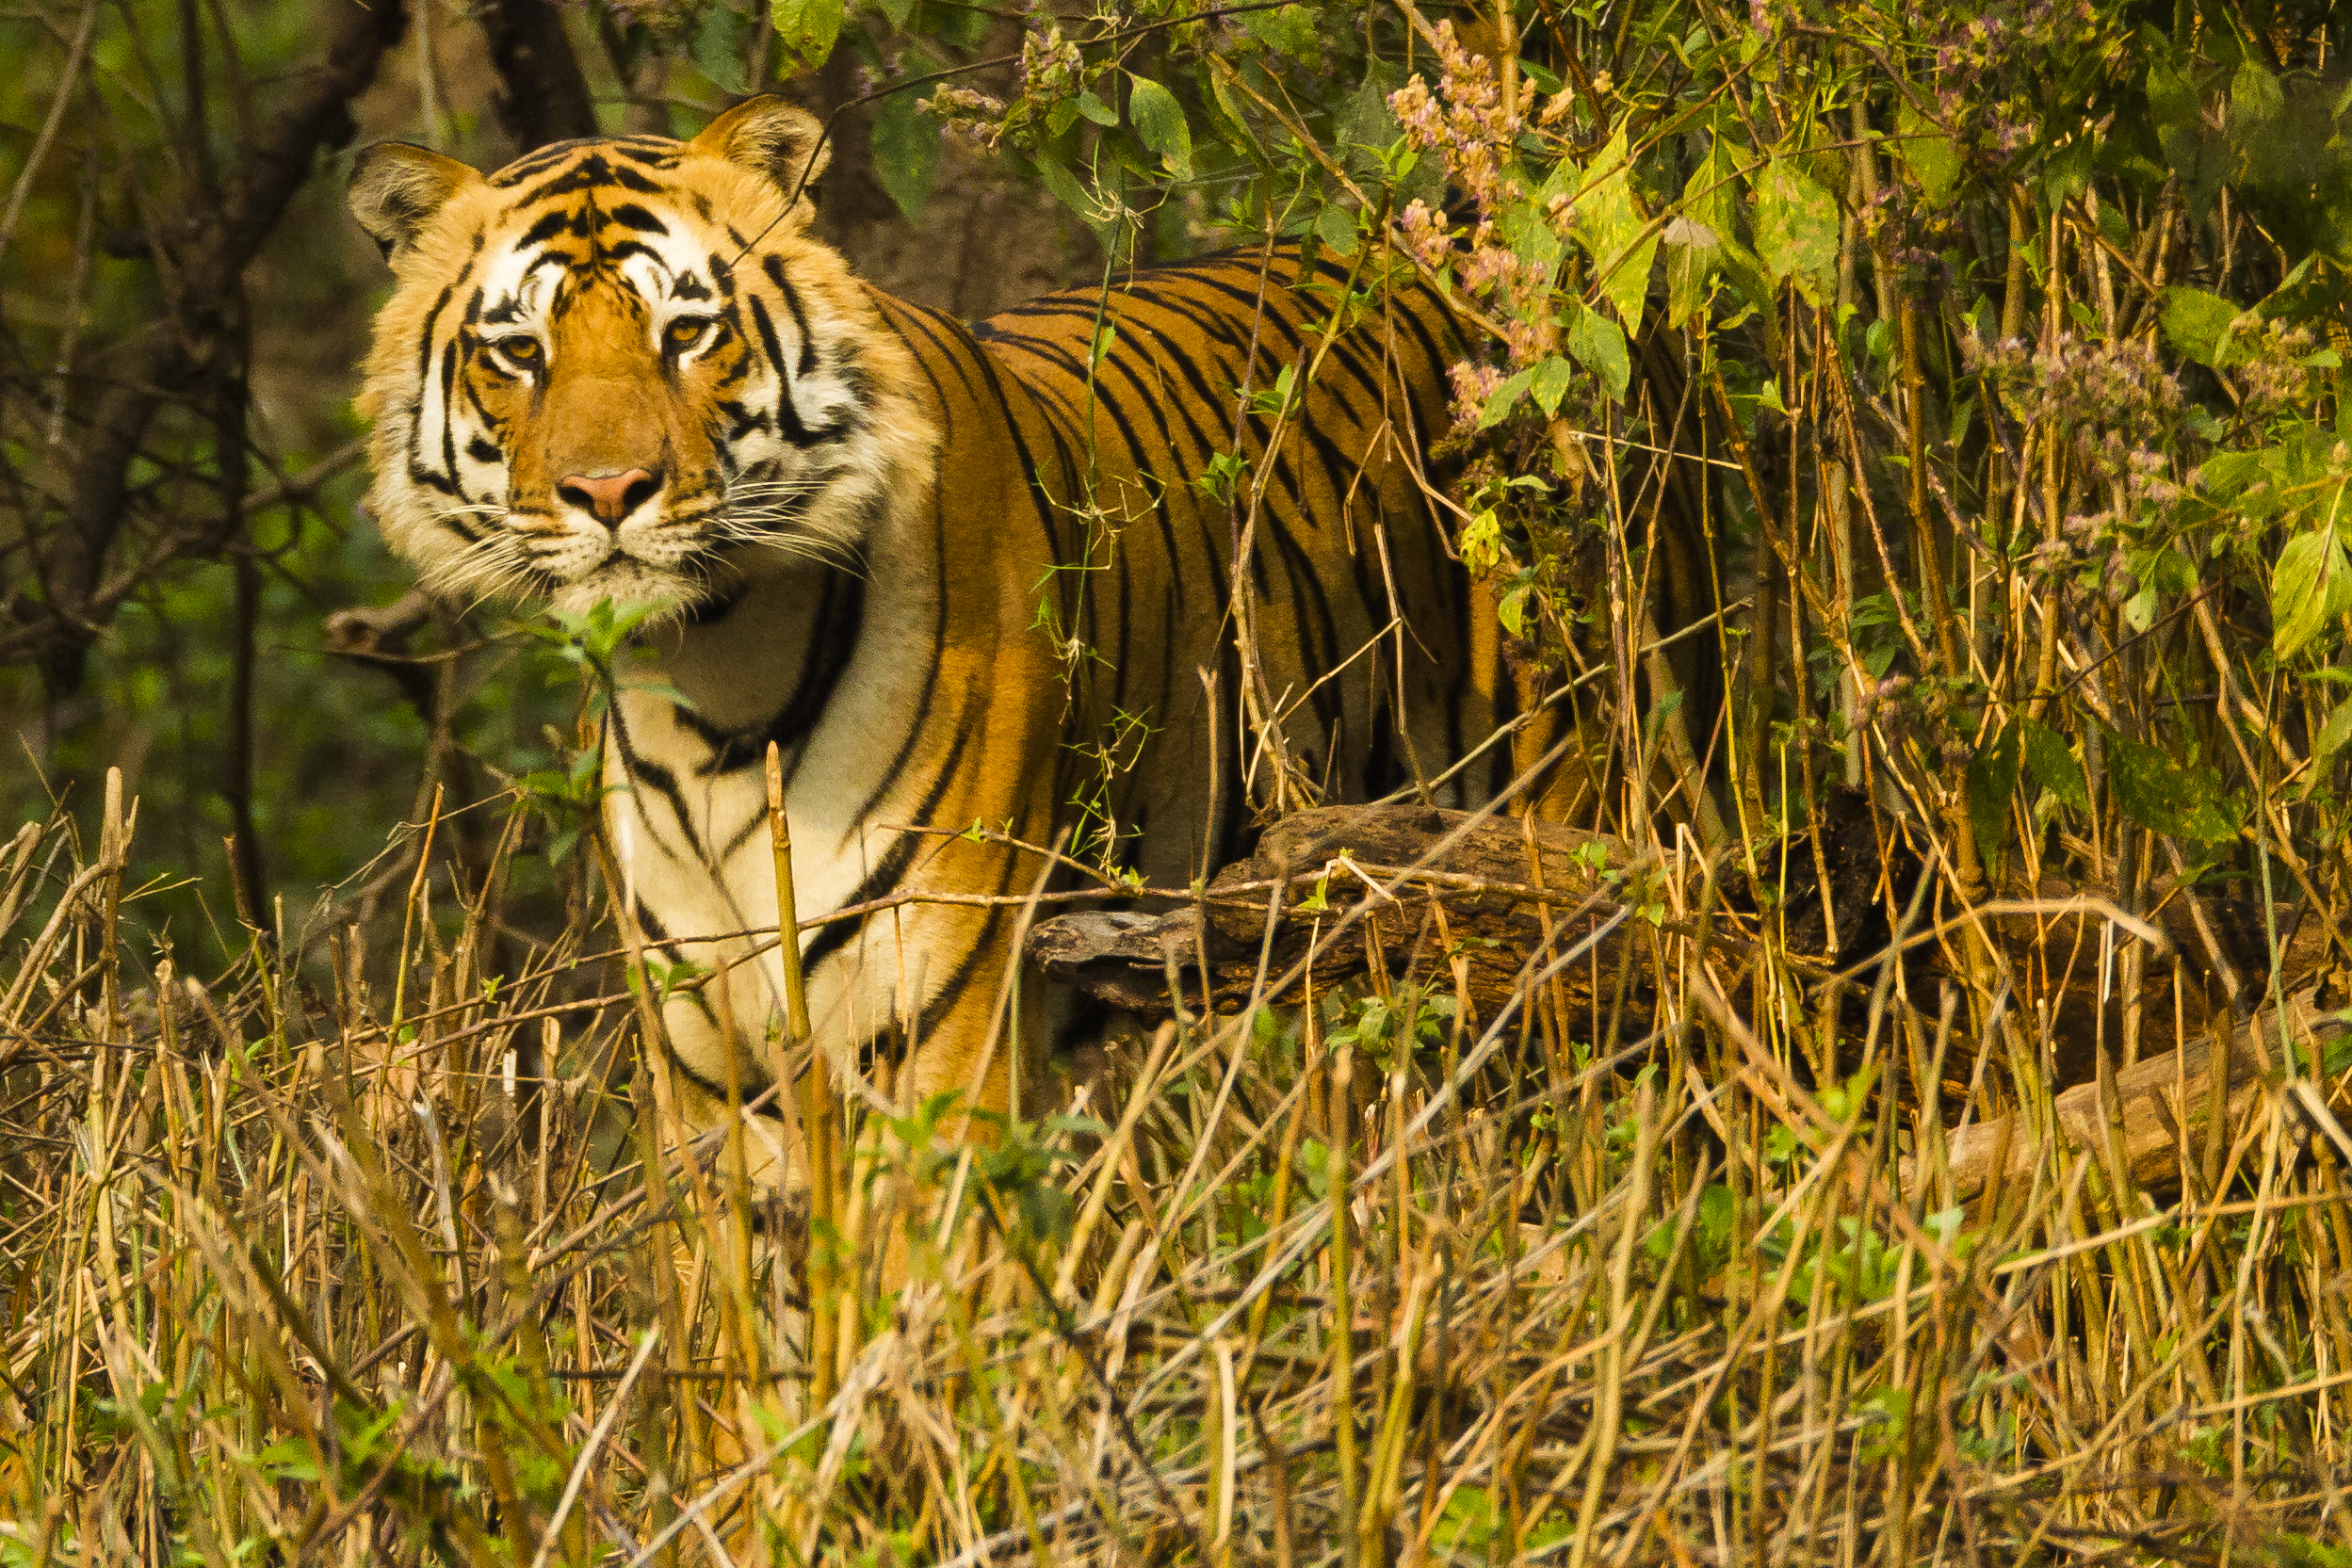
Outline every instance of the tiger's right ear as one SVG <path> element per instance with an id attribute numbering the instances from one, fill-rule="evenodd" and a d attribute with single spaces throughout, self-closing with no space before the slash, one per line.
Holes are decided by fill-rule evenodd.
<path id="1" fill-rule="evenodd" d="M 360 224 L 374 238 L 389 261 L 407 250 L 446 202 L 470 186 L 482 184 L 482 176 L 470 166 L 418 146 L 397 142 L 382 142 L 365 149 L 356 158 L 349 188 L 349 206 Z"/>

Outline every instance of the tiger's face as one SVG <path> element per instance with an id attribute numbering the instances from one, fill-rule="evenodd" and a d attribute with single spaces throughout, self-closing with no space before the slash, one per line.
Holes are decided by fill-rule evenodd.
<path id="1" fill-rule="evenodd" d="M 770 98 L 733 109 L 689 143 L 641 136 L 543 148 L 491 176 L 422 149 L 387 143 L 364 153 L 352 178 L 352 209 L 390 258 L 398 281 L 381 315 L 361 410 L 376 420 L 373 509 L 388 538 L 441 592 L 470 600 L 514 594 L 578 611 L 599 601 L 688 611 L 725 597 L 741 582 L 803 558 L 854 563 L 874 502 L 873 477 L 902 416 L 876 400 L 878 346 L 857 329 L 868 308 L 836 252 L 808 238 L 805 187 L 823 168 L 822 132 L 809 115 Z"/>

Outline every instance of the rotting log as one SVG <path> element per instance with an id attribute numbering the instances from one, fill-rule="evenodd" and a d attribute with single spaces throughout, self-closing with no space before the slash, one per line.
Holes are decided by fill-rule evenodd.
<path id="1" fill-rule="evenodd" d="M 1158 915 L 1129 911 L 1090 912 L 1039 923 L 1027 950 L 1046 975 L 1112 1006 L 1149 1015 L 1169 1010 L 1169 971 L 1177 973 L 1188 1009 L 1228 1011 L 1247 1004 L 1264 979 L 1277 980 L 1313 952 L 1317 989 L 1368 974 L 1375 953 L 1391 978 L 1417 975 L 1466 996 L 1476 1016 L 1489 1016 L 1515 990 L 1533 952 L 1561 953 L 1589 939 L 1588 957 L 1561 978 L 1566 1000 L 1589 999 L 1597 974 L 1605 991 L 1630 961 L 1634 988 L 1645 991 L 1654 938 L 1699 938 L 1687 921 L 1621 919 L 1630 899 L 1676 905 L 1667 882 L 1695 890 L 1703 880 L 1693 868 L 1638 863 L 1620 840 L 1553 824 L 1418 807 L 1322 808 L 1298 814 L 1267 830 L 1254 857 L 1219 872 L 1198 901 Z M 1745 939 L 1728 931 L 1708 937 L 1710 952 L 1740 959 Z"/>
<path id="2" fill-rule="evenodd" d="M 2052 1131 L 2063 1143 L 2061 1166 L 2088 1154 L 2096 1170 L 2111 1173 L 2119 1166 L 2137 1188 L 2164 1191 L 2178 1187 L 2183 1168 L 2201 1168 L 2212 1150 L 2225 1162 L 2239 1140 L 2273 1104 L 2293 1124 L 2298 1140 L 2324 1136 L 2346 1160 L 2352 1149 L 2338 1117 L 2352 1091 L 2352 1073 L 2313 1079 L 2311 1070 L 2352 1026 L 2339 1012 L 2319 1007 L 2315 989 L 2297 993 L 2225 1033 L 2219 1030 L 2054 1095 L 2052 1105 Z M 1944 1163 L 1951 1176 L 1950 1197 L 1964 1203 L 2025 1181 L 2051 1152 L 2021 1110 L 1947 1135 Z M 1902 1170 L 1906 1194 L 1915 1194 L 1928 1173 L 1915 1156 Z M 2298 1070 L 2291 1075 L 2282 1045 L 2292 1042 Z"/>
<path id="3" fill-rule="evenodd" d="M 1268 829 L 1254 857 L 1219 872 L 1197 901 L 1162 912 L 1096 911 L 1038 923 L 1027 951 L 1050 978 L 1133 1013 L 1165 1015 L 1173 969 L 1190 1009 L 1226 1011 L 1247 1004 L 1264 979 L 1278 980 L 1314 949 L 1318 989 L 1366 975 L 1377 951 L 1391 979 L 1409 975 L 1463 991 L 1478 1017 L 1489 1016 L 1517 986 L 1531 953 L 1560 953 L 1591 937 L 1590 956 L 1560 977 L 1563 1001 L 1613 1000 L 1621 969 L 1631 1016 L 1646 1016 L 1653 967 L 1705 957 L 1728 982 L 1741 971 L 1766 919 L 1794 978 L 1811 989 L 1842 971 L 1858 1001 L 1890 939 L 1888 910 L 1907 907 L 1919 863 L 1851 802 L 1826 823 L 1822 855 L 1792 840 L 1761 866 L 1776 907 L 1760 915 L 1744 866 L 1697 859 L 1644 860 L 1620 839 L 1552 824 L 1412 806 L 1334 807 L 1299 813 Z M 2228 994 L 2260 984 L 2268 968 L 2260 921 L 2244 906 L 2158 884 L 2131 919 L 2101 890 L 2046 880 L 2030 893 L 1959 913 L 1929 902 L 1901 949 L 1915 996 L 1964 969 L 1963 930 L 1982 929 L 2005 961 L 2030 1036 L 2049 1028 L 2062 1085 L 2088 1078 L 2101 1047 L 2117 1052 L 2136 1013 L 2140 1057 L 2166 1052 L 2229 1014 Z M 2281 927 L 2286 989 L 2308 983 L 2324 946 L 2316 921 Z M 2126 998 L 2121 953 L 2132 941 L 2144 943 L 2138 992 Z"/>

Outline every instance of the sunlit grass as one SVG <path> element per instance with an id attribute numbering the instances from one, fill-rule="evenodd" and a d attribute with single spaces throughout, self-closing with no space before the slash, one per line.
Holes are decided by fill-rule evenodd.
<path id="1" fill-rule="evenodd" d="M 832 1367 L 811 1379 L 806 1216 L 739 1183 L 729 1145 L 663 1147 L 620 961 L 549 951 L 494 989 L 483 968 L 494 905 L 436 922 L 414 876 L 404 956 L 387 933 L 335 931 L 200 981 L 141 953 L 116 923 L 118 829 L 88 857 L 35 830 L 8 851 L 6 1393 L 0 1393 L 0 1561 L 78 1562 L 1706 1561 L 2340 1560 L 2352 1223 L 2336 1158 L 2266 1090 L 2171 1189 L 2139 1190 L 2116 1160 L 2042 1133 L 2050 1095 L 2002 1057 L 1957 1062 L 1968 999 L 1890 996 L 1825 1081 L 1805 1063 L 1818 1010 L 1774 961 L 1737 978 L 1671 922 L 1639 927 L 1667 1000 L 1612 1037 L 1542 984 L 1483 1018 L 1430 977 L 1117 1036 L 1111 1073 L 982 1149 L 934 1144 L 938 1105 L 885 1112 L 887 1082 L 846 1097 L 845 1205 L 819 1254 L 838 1264 Z M 1951 1204 L 1950 1135 L 1925 1137 L 1911 1067 L 1941 1054 L 1950 1123 L 2019 1114 L 2033 1149 L 1986 1206 Z M 1752 1035 L 1733 994 L 1778 996 L 1781 1026 Z M 552 1044 L 545 1082 L 513 1072 Z"/>

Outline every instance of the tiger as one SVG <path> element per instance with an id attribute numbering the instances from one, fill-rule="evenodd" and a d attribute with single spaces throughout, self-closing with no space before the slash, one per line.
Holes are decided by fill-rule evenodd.
<path id="1" fill-rule="evenodd" d="M 391 545 L 444 600 L 511 599 L 581 617 L 605 603 L 631 613 L 633 649 L 603 719 L 604 829 L 624 904 L 665 962 L 730 977 L 667 994 L 658 1027 L 689 1130 L 757 1124 L 762 1181 L 798 1188 L 808 1174 L 790 1116 L 730 1120 L 730 1107 L 784 1101 L 783 969 L 764 758 L 771 742 L 781 761 L 809 1026 L 825 1061 L 888 1078 L 892 1105 L 952 1104 L 965 1121 L 1043 1113 L 1043 1062 L 1078 1009 L 1041 983 L 1014 984 L 1018 932 L 1040 893 L 1087 859 L 1136 887 L 1184 889 L 1246 851 L 1259 824 L 1287 808 L 1413 792 L 1435 805 L 1483 805 L 1508 783 L 1515 748 L 1489 743 L 1521 711 L 1487 590 L 1466 573 L 1433 500 L 1429 448 L 1452 422 L 1449 367 L 1465 354 L 1461 324 L 1437 289 L 1407 277 L 1352 319 L 1338 315 L 1361 260 L 1284 245 L 1124 271 L 970 325 L 870 287 L 809 231 L 827 138 L 806 111 L 768 96 L 728 109 L 689 141 L 635 134 L 547 145 L 491 173 L 411 144 L 376 144 L 355 161 L 350 206 L 394 271 L 363 375 L 374 472 L 367 506 Z"/>

